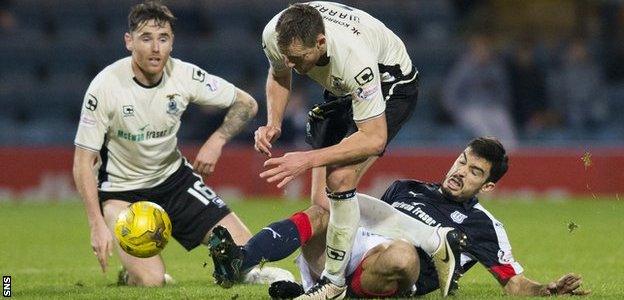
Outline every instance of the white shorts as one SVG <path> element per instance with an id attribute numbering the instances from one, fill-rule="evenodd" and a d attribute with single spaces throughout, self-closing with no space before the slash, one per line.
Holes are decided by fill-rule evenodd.
<path id="1" fill-rule="evenodd" d="M 383 243 L 391 241 L 393 240 L 387 237 L 375 234 L 368 231 L 364 227 L 359 227 L 357 230 L 351 254 L 346 271 L 345 278 L 351 275 L 366 256 L 369 250 Z M 320 275 L 309 269 L 309 264 L 301 254 L 295 260 L 301 274 L 303 288 L 307 291 L 309 289 L 316 283 Z"/>

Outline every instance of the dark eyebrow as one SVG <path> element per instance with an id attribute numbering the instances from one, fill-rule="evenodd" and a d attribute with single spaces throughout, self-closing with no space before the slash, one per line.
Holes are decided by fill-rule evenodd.
<path id="1" fill-rule="evenodd" d="M 466 151 L 462 152 L 462 155 L 465 161 L 466 160 L 467 162 L 467 156 L 465 152 Z"/>

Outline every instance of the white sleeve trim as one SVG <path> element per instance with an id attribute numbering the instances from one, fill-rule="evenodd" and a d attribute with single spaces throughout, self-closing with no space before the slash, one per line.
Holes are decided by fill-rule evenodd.
<path id="1" fill-rule="evenodd" d="M 97 149 L 83 145 L 78 143 L 74 143 L 74 145 L 82 149 L 88 150 L 94 152 L 99 153 L 100 151 L 100 149 Z"/>
<path id="2" fill-rule="evenodd" d="M 512 249 L 507 235 L 502 223 L 497 220 L 491 213 L 484 208 L 481 204 L 478 203 L 473 207 L 479 210 L 486 214 L 490 219 L 492 221 L 492 225 L 495 231 L 497 237 L 499 249 L 504 252 L 503 258 L 508 257 L 508 261 L 503 261 L 499 255 L 499 263 L 503 264 L 507 264 L 512 266 L 516 274 L 519 274 L 523 272 L 522 266 L 516 261 L 512 254 Z"/>

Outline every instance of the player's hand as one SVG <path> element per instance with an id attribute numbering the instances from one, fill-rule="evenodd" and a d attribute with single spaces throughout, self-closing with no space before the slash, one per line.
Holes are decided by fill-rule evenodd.
<path id="1" fill-rule="evenodd" d="M 266 179 L 268 183 L 279 182 L 276 187 L 281 188 L 291 181 L 296 177 L 308 169 L 312 168 L 312 163 L 307 152 L 292 152 L 284 155 L 284 156 L 276 158 L 272 158 L 265 161 L 264 166 L 265 167 L 270 169 L 261 173 L 260 177 Z"/>
<path id="2" fill-rule="evenodd" d="M 225 139 L 215 134 L 213 134 L 202 146 L 199 151 L 193 163 L 193 169 L 198 173 L 203 176 L 207 176 L 213 173 L 216 165 L 221 155 L 223 146 L 225 145 L 226 141 Z"/>
<path id="3" fill-rule="evenodd" d="M 255 131 L 254 138 L 254 142 L 255 140 L 254 146 L 255 150 L 268 156 L 269 157 L 273 157 L 270 151 L 273 142 L 278 139 L 281 134 L 281 128 L 274 126 L 269 125 L 265 126 L 261 126 Z"/>
<path id="4" fill-rule="evenodd" d="M 94 255 L 96 256 L 101 266 L 103 272 L 105 273 L 108 265 L 108 257 L 112 256 L 113 244 L 113 237 L 111 232 L 103 221 L 91 227 L 91 244 Z"/>
<path id="5" fill-rule="evenodd" d="M 561 295 L 580 295 L 578 296 L 588 295 L 592 291 L 582 290 L 578 290 L 582 283 L 582 278 L 580 275 L 569 273 L 560 278 L 558 281 L 549 283 L 548 286 L 548 290 L 550 294 Z"/>

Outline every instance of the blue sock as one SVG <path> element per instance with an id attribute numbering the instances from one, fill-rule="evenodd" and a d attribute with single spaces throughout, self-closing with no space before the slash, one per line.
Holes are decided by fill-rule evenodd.
<path id="1" fill-rule="evenodd" d="M 263 229 L 251 238 L 243 248 L 245 255 L 241 269 L 246 270 L 250 269 L 259 264 L 262 260 L 273 261 L 280 260 L 287 257 L 294 252 L 300 247 L 301 242 L 297 226 L 291 219 L 286 219 L 281 221 L 273 223 Z"/>

